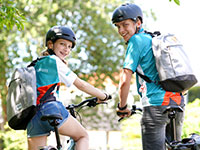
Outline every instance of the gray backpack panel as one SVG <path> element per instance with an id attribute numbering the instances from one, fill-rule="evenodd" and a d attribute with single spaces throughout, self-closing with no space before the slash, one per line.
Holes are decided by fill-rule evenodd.
<path id="1" fill-rule="evenodd" d="M 12 76 L 11 81 L 8 88 L 7 105 L 7 115 L 9 126 L 14 129 L 26 129 L 27 124 L 29 121 L 34 115 L 36 111 L 36 101 L 37 97 L 36 84 L 36 76 L 34 67 L 29 67 L 25 68 L 16 68 Z"/>
<path id="2" fill-rule="evenodd" d="M 154 37 L 152 40 L 152 45 L 153 53 L 155 57 L 157 70 L 158 70 L 160 80 L 159 82 L 165 91 L 181 92 L 185 91 L 192 87 L 193 85 L 197 83 L 197 80 L 193 72 L 188 58 L 183 48 L 183 46 L 178 40 L 174 34 L 165 34 Z"/>

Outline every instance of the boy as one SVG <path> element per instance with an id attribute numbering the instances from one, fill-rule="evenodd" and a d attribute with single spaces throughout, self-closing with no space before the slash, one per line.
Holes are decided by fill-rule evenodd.
<path id="1" fill-rule="evenodd" d="M 114 10 L 112 18 L 112 23 L 117 27 L 119 35 L 123 37 L 124 40 L 127 44 L 127 49 L 123 66 L 122 72 L 120 76 L 119 91 L 119 100 L 118 107 L 117 111 L 122 112 L 127 112 L 127 115 L 120 115 L 120 117 L 126 117 L 130 116 L 130 109 L 127 108 L 127 99 L 131 82 L 132 73 L 136 72 L 136 79 L 138 92 L 141 97 L 143 108 L 143 114 L 141 122 L 142 136 L 142 140 L 143 150 L 165 150 L 165 135 L 166 127 L 169 122 L 168 113 L 163 113 L 168 105 L 179 105 L 184 106 L 184 101 L 183 97 L 181 93 L 176 93 L 170 92 L 163 90 L 160 85 L 153 82 L 149 83 L 145 81 L 139 76 L 137 72 L 149 78 L 153 81 L 159 81 L 159 78 L 152 49 L 152 37 L 144 32 L 144 30 L 142 27 L 143 19 L 143 15 L 142 11 L 138 5 L 132 4 L 127 3 L 120 6 Z M 177 137 L 179 141 L 181 138 L 181 132 L 183 121 L 183 113 L 179 113 L 177 121 Z"/>

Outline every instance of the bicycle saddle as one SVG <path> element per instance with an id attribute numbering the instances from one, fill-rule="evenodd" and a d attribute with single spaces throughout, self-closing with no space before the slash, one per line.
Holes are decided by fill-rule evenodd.
<path id="1" fill-rule="evenodd" d="M 183 112 L 183 111 L 182 107 L 178 106 L 167 106 L 166 110 L 162 113 L 164 113 L 173 111 L 178 112 Z"/>
<path id="2" fill-rule="evenodd" d="M 46 114 L 48 115 L 43 115 L 41 118 L 42 121 L 52 120 L 56 120 L 57 119 L 62 120 L 63 119 L 61 115 L 59 114 Z"/>

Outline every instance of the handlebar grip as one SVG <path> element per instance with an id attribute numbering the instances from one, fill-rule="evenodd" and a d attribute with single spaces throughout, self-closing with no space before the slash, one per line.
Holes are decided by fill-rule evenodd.
<path id="1" fill-rule="evenodd" d="M 117 115 L 120 116 L 121 115 L 125 115 L 129 113 L 127 112 L 117 112 Z"/>
<path id="2" fill-rule="evenodd" d="M 110 95 L 109 94 L 108 99 L 112 99 L 112 96 Z"/>
<path id="3" fill-rule="evenodd" d="M 137 111 L 141 112 L 144 111 L 140 108 L 137 108 L 136 105 L 132 105 L 131 114 L 132 115 L 137 113 Z M 117 112 L 117 114 L 118 116 L 123 115 L 125 115 L 129 113 L 127 112 Z M 121 117 L 118 121 L 120 122 L 124 117 Z"/>

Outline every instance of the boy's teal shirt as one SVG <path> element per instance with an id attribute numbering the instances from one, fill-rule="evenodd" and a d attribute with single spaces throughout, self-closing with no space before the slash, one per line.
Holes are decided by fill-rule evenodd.
<path id="1" fill-rule="evenodd" d="M 130 69 L 133 73 L 137 71 L 138 71 L 149 78 L 153 81 L 159 81 L 159 76 L 156 67 L 155 59 L 153 54 L 152 47 L 152 37 L 148 34 L 145 33 L 143 27 L 138 33 L 133 35 L 128 42 L 128 45 L 125 57 L 123 68 Z M 173 93 L 169 94 L 169 91 L 166 95 L 166 91 L 162 89 L 160 85 L 155 83 L 149 83 L 145 81 L 140 77 L 139 77 L 136 72 L 136 78 L 137 88 L 138 92 L 142 99 L 142 102 L 143 106 L 149 106 L 156 105 L 154 106 L 164 105 L 164 101 L 167 97 L 165 96 L 170 96 L 170 98 L 175 97 L 172 99 L 179 97 L 178 99 L 180 99 L 181 95 L 179 94 Z"/>

